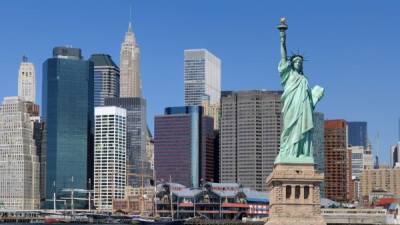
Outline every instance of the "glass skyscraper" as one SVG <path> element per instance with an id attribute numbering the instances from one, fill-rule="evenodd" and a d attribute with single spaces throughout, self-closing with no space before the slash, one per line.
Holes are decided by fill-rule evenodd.
<path id="1" fill-rule="evenodd" d="M 348 122 L 348 142 L 349 146 L 362 146 L 365 148 L 367 148 L 368 143 L 367 128 L 367 122 Z"/>
<path id="2" fill-rule="evenodd" d="M 42 101 L 43 105 L 42 117 L 45 123 L 46 175 L 46 198 L 50 200 L 53 196 L 53 192 L 61 193 L 62 189 L 72 187 L 86 189 L 88 188 L 88 179 L 91 179 L 93 175 L 93 119 L 94 115 L 93 98 L 93 76 L 94 66 L 92 61 L 82 59 L 81 50 L 77 48 L 61 47 L 55 47 L 53 50 L 53 57 L 46 60 L 43 65 Z"/>
<path id="3" fill-rule="evenodd" d="M 323 172 L 325 169 L 324 138 L 324 114 L 320 112 L 314 112 L 313 115 L 313 122 L 314 126 L 313 131 L 313 153 L 315 165 L 316 170 Z M 325 195 L 325 184 L 322 182 L 320 186 L 320 194 L 323 198 Z"/>
<path id="4" fill-rule="evenodd" d="M 93 54 L 90 59 L 94 64 L 94 107 L 100 106 L 104 106 L 105 98 L 109 97 L 119 97 L 120 74 L 118 66 L 115 64 L 110 55 L 104 54 Z"/>

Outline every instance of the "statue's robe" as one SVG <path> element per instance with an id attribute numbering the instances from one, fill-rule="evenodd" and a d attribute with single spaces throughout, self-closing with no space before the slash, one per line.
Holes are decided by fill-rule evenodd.
<path id="1" fill-rule="evenodd" d="M 313 112 L 315 105 L 319 99 L 317 97 L 317 92 L 322 91 L 320 87 L 315 91 L 311 91 L 309 87 L 307 79 L 303 74 L 299 74 L 288 61 L 284 63 L 281 61 L 278 68 L 281 78 L 281 82 L 283 89 L 283 93 L 281 99 L 283 103 L 282 113 L 283 115 L 283 128 L 280 140 L 280 151 L 275 163 L 281 162 L 294 163 L 314 163 L 313 156 L 312 136 L 313 126 Z"/>

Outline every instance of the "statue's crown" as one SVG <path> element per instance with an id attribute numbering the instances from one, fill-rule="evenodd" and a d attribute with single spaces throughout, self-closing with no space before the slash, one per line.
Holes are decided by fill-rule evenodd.
<path id="1" fill-rule="evenodd" d="M 292 63 L 294 59 L 297 58 L 301 58 L 303 62 L 304 60 L 304 56 L 300 54 L 294 54 L 290 56 L 290 60 Z"/>

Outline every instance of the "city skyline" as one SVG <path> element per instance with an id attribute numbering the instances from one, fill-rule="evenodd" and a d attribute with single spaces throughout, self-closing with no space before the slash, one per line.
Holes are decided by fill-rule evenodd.
<path id="1" fill-rule="evenodd" d="M 207 0 L 201 5 L 180 1 L 170 4 L 151 1 L 120 1 L 116 4 L 111 1 L 96 2 L 90 1 L 81 4 L 79 8 L 71 4 L 43 15 L 39 15 L 42 10 L 57 8 L 57 4 L 46 1 L 40 2 L 16 1 L 6 3 L 0 11 L 4 16 L 16 19 L 0 23 L 9 30 L 0 40 L 3 50 L 0 54 L 0 65 L 4 68 L 0 96 L 15 96 L 17 92 L 18 66 L 22 55 L 26 54 L 36 66 L 36 102 L 40 104 L 42 73 L 41 66 L 54 46 L 69 44 L 82 49 L 85 60 L 95 53 L 110 54 L 118 65 L 120 45 L 129 22 L 129 6 L 133 4 L 133 27 L 141 50 L 143 91 L 148 103 L 148 121 L 150 129 L 154 128 L 152 120 L 154 116 L 163 112 L 163 108 L 176 105 L 183 105 L 183 50 L 194 48 L 205 48 L 217 55 L 222 60 L 222 90 L 252 90 L 257 89 L 280 90 L 279 77 L 276 68 L 279 57 L 278 42 L 276 27 L 279 17 L 286 16 L 291 29 L 288 33 L 291 44 L 288 49 L 297 51 L 297 46 L 303 46 L 301 50 L 312 63 L 305 63 L 305 71 L 313 85 L 319 81 L 326 89 L 327 97 L 317 109 L 325 114 L 325 119 L 344 119 L 348 121 L 367 121 L 374 154 L 380 149 L 379 156 L 385 163 L 389 163 L 390 146 L 397 142 L 397 122 L 400 115 L 399 108 L 394 104 L 400 96 L 395 90 L 400 79 L 387 68 L 395 68 L 396 62 L 395 54 L 400 50 L 399 46 L 384 43 L 395 43 L 400 34 L 390 29 L 392 22 L 398 21 L 400 17 L 395 12 L 397 4 L 390 2 L 384 6 L 380 4 L 371 2 L 326 4 L 315 2 L 298 5 L 298 12 L 293 5 L 280 6 L 272 3 L 260 3 L 252 2 L 241 8 L 242 2 L 237 1 L 231 2 L 223 1 L 216 3 Z M 105 18 L 95 12 L 106 8 L 115 15 L 113 19 Z M 62 14 L 72 9 L 84 19 L 76 20 Z M 104 30 L 98 29 L 104 22 L 111 28 L 104 36 Z M 195 16 L 206 9 L 208 13 L 201 20 Z M 192 32 L 193 26 L 184 26 L 188 19 L 197 29 Z M 377 135 L 378 131 L 380 135 L 380 146 L 377 146 Z M 328 16 L 340 12 L 342 17 Z M 226 18 L 218 16 L 222 9 Z M 291 38 L 291 34 L 296 35 L 297 40 Z M 33 35 L 27 40 L 26 33 Z M 248 57 L 237 57 L 239 53 Z M 49 21 L 56 16 L 57 21 Z M 93 42 L 94 36 L 100 40 Z M 216 24 L 210 25 L 213 20 Z"/>

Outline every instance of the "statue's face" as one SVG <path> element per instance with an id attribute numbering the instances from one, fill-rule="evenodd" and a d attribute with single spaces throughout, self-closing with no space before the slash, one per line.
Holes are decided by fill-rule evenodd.
<path id="1" fill-rule="evenodd" d="M 292 62 L 293 67 L 296 71 L 301 72 L 303 71 L 303 60 L 299 57 L 295 57 L 297 58 L 293 59 L 293 64 Z"/>

